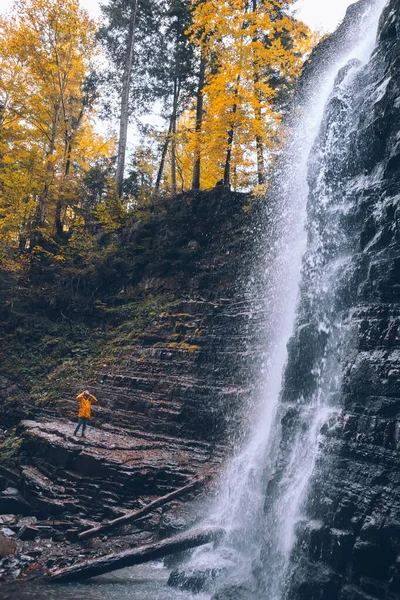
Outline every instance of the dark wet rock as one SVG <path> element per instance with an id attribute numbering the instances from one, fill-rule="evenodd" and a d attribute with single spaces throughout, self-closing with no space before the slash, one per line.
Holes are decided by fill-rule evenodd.
<path id="1" fill-rule="evenodd" d="M 293 597 L 303 600 L 339 600 L 340 589 L 342 581 L 340 576 L 330 569 L 322 565 L 317 569 L 310 568 L 308 564 L 301 563 L 294 575 L 291 586 Z"/>
<path id="2" fill-rule="evenodd" d="M 14 530 L 11 529 L 6 527 L 2 527 L 1 529 L 1 533 L 5 536 L 9 538 L 13 538 L 15 537 L 15 533 Z"/>
<path id="3" fill-rule="evenodd" d="M 52 537 L 56 532 L 56 530 L 50 525 L 38 525 L 37 527 L 39 534 L 40 538 L 47 539 L 51 539 Z"/>
<path id="4" fill-rule="evenodd" d="M 30 517 L 25 517 L 18 519 L 18 526 L 21 527 L 25 526 L 26 525 L 33 525 L 37 523 L 38 522 L 37 518 L 33 516 L 28 516 Z"/>
<path id="5" fill-rule="evenodd" d="M 389 571 L 396 558 L 396 550 L 389 547 L 384 548 L 380 545 L 369 542 L 364 542 L 359 540 L 354 546 L 353 551 L 352 561 L 354 568 L 354 573 L 357 577 L 364 576 L 374 579 L 383 580 L 387 580 L 389 575 Z"/>
<path id="6" fill-rule="evenodd" d="M 16 497 L 30 507 L 30 514 L 34 513 L 38 517 L 53 517 L 53 523 L 37 523 L 40 537 L 54 537 L 60 542 L 59 533 L 71 528 L 71 520 L 67 519 L 64 527 L 55 526 L 64 516 L 73 515 L 80 521 L 86 517 L 91 523 L 121 516 L 126 510 L 140 508 L 152 500 L 188 483 L 195 477 L 212 474 L 221 462 L 224 451 L 223 447 L 213 444 L 112 426 L 105 426 L 101 429 L 92 429 L 85 440 L 76 439 L 72 435 L 74 424 L 66 420 L 44 422 L 25 421 L 20 424 L 19 431 L 22 449 L 30 458 L 30 465 L 23 466 L 20 481 L 20 492 L 8 489 L 7 496 Z M 136 524 L 139 528 L 151 531 L 158 529 L 161 517 L 165 521 L 163 527 L 165 531 L 169 518 L 170 524 L 189 523 L 189 513 L 184 516 L 183 503 L 174 504 L 178 509 L 175 516 L 168 517 L 168 511 L 174 507 L 167 506 L 164 512 L 158 508 Z"/>
<path id="7" fill-rule="evenodd" d="M 164 512 L 162 513 L 158 528 L 158 533 L 160 537 L 168 537 L 192 528 L 200 521 L 202 516 L 204 513 L 204 498 L 201 496 L 194 499 L 188 504 L 178 500 L 169 504 Z"/>
<path id="8" fill-rule="evenodd" d="M 74 542 L 78 540 L 79 529 L 67 529 L 65 533 L 65 539 L 69 541 Z"/>
<path id="9" fill-rule="evenodd" d="M 213 595 L 211 600 L 258 600 L 260 596 L 252 586 L 245 584 L 228 584 L 223 587 L 219 590 Z"/>
<path id="10" fill-rule="evenodd" d="M 11 487 L 7 487 L 0 495 L 0 513 L 12 513 L 16 514 L 29 515 L 32 511 L 28 503 L 16 488 Z"/>
<path id="11" fill-rule="evenodd" d="M 4 489 L 9 486 L 13 487 L 17 487 L 19 483 L 20 479 L 20 475 L 19 472 L 14 469 L 9 468 L 2 464 L 0 464 L 0 475 L 7 483 Z"/>
<path id="12" fill-rule="evenodd" d="M 200 569 L 192 568 L 174 569 L 170 575 L 168 581 L 169 586 L 198 593 L 209 589 L 213 580 L 221 574 L 221 569 L 215 568 Z"/>
<path id="13" fill-rule="evenodd" d="M 36 527 L 32 525 L 27 524 L 22 526 L 22 527 L 18 533 L 18 539 L 22 540 L 23 541 L 29 541 L 33 540 L 37 537 L 39 533 L 39 529 Z"/>
<path id="14" fill-rule="evenodd" d="M 389 0 L 382 17 L 378 35 L 378 45 L 369 64 L 358 71 L 353 84 L 354 101 L 349 106 L 356 116 L 355 128 L 342 155 L 324 145 L 326 133 L 341 113 L 344 124 L 346 111 L 339 106 L 335 95 L 328 104 L 326 117 L 310 168 L 310 213 L 323 229 L 313 191 L 323 170 L 334 195 L 339 192 L 341 201 L 347 196 L 351 209 L 341 220 L 352 259 L 334 302 L 337 317 L 342 319 L 351 342 L 343 359 L 344 377 L 333 403 L 343 410 L 327 422 L 321 431 L 321 445 L 305 508 L 305 519 L 297 527 L 297 542 L 294 549 L 291 587 L 287 595 L 292 600 L 374 600 L 399 597 L 400 507 L 400 273 L 399 201 L 400 169 L 399 157 L 400 89 L 400 0 Z M 293 399 L 303 393 L 305 403 L 316 385 L 315 368 L 324 352 L 324 341 L 316 335 L 315 321 L 304 290 L 300 306 L 299 328 L 289 346 L 289 368 L 286 375 L 283 396 L 289 407 L 288 416 L 283 419 L 282 454 L 287 448 L 296 425 L 290 412 Z M 313 54 L 325 60 L 328 42 Z M 302 377 L 302 368 L 308 369 L 309 377 Z M 363 93 L 366 84 L 369 94 Z"/>
<path id="15" fill-rule="evenodd" d="M 43 550 L 39 548 L 34 548 L 36 549 L 29 549 L 28 553 L 27 555 L 34 559 L 41 556 L 43 552 Z"/>
<path id="16" fill-rule="evenodd" d="M 171 572 L 168 582 L 170 586 L 192 591 L 196 593 L 208 590 L 213 587 L 213 583 L 215 579 L 226 581 L 231 580 L 236 575 L 237 567 L 242 557 L 233 550 L 228 548 L 220 548 L 218 556 L 214 554 L 209 556 L 207 552 L 197 558 L 193 564 L 182 564 Z"/>

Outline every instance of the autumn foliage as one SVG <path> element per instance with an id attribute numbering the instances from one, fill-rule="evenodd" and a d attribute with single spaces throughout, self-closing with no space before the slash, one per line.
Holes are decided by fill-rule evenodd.
<path id="1" fill-rule="evenodd" d="M 17 0 L 12 17 L 1 19 L 0 64 L 1 117 L 0 124 L 0 238 L 3 244 L 17 242 L 22 250 L 27 247 L 40 229 L 45 229 L 49 235 L 61 237 L 78 213 L 80 193 L 83 180 L 89 169 L 100 160 L 111 156 L 114 146 L 95 133 L 92 91 L 90 84 L 90 65 L 97 52 L 95 36 L 96 26 L 76 0 Z"/>
<path id="2" fill-rule="evenodd" d="M 76 0 L 16 0 L 11 15 L 0 18 L 0 256 L 7 257 L 10 248 L 29 253 L 38 247 L 50 251 L 54 242 L 58 252 L 84 227 L 88 231 L 99 226 L 106 232 L 114 232 L 129 211 L 143 216 L 157 197 L 175 195 L 181 191 L 213 188 L 217 183 L 242 191 L 267 186 L 276 155 L 280 152 L 285 133 L 285 116 L 290 108 L 293 88 L 316 37 L 290 14 L 290 0 L 110 0 L 103 8 L 104 18 L 101 24 L 94 22 Z M 123 184 L 115 182 L 117 135 L 101 136 L 96 130 L 105 117 L 112 124 L 119 118 L 137 125 Z M 142 119 L 157 106 L 166 127 Z M 123 149 L 119 140 L 118 157 Z M 127 62 L 128 41 L 131 54 Z"/>
<path id="3" fill-rule="evenodd" d="M 193 23 L 190 29 L 191 38 L 206 58 L 206 73 L 204 89 L 204 115 L 201 131 L 194 135 L 192 126 L 186 134 L 192 145 L 199 144 L 203 162 L 202 185 L 211 188 L 218 180 L 223 179 L 226 186 L 232 183 L 235 189 L 253 187 L 256 181 L 262 185 L 266 180 L 266 166 L 280 147 L 281 131 L 281 121 L 290 101 L 290 93 L 300 72 L 305 58 L 310 51 L 314 40 L 307 27 L 282 11 L 282 2 L 268 1 L 231 0 L 227 2 L 201 1 L 193 0 Z"/>

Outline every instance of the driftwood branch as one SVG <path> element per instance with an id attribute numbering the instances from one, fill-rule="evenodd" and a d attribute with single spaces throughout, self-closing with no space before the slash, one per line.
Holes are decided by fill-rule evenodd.
<path id="1" fill-rule="evenodd" d="M 82 532 L 78 536 L 79 541 L 94 537 L 102 533 L 104 533 L 121 525 L 124 525 L 135 521 L 149 513 L 155 509 L 205 484 L 211 477 L 204 477 L 191 482 L 191 483 L 155 500 L 143 508 L 135 511 L 132 511 L 120 517 Z"/>
<path id="2" fill-rule="evenodd" d="M 225 533 L 224 529 L 215 527 L 209 527 L 207 528 L 195 529 L 164 540 L 142 546 L 134 549 L 108 555 L 95 559 L 76 564 L 70 567 L 54 570 L 49 572 L 46 577 L 47 581 L 56 583 L 63 582 L 81 581 L 116 570 L 159 559 L 169 555 L 203 545 L 213 541 L 219 540 Z"/>

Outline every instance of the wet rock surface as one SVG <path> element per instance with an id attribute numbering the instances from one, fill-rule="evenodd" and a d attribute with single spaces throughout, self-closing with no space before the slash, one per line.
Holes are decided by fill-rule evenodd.
<path id="1" fill-rule="evenodd" d="M 29 463 L 21 467 L 19 478 L 19 489 L 7 487 L 8 495 L 21 501 L 31 517 L 22 517 L 20 511 L 0 516 L 0 578 L 8 580 L 40 577 L 49 568 L 67 566 L 75 562 L 143 544 L 163 536 L 167 524 L 179 520 L 179 530 L 185 530 L 199 518 L 198 503 L 189 510 L 183 503 L 194 499 L 196 494 L 192 493 L 168 506 L 158 508 L 136 523 L 124 525 L 109 533 L 85 542 L 78 542 L 76 534 L 98 523 L 123 515 L 127 510 L 139 508 L 202 475 L 212 475 L 222 459 L 224 447 L 204 442 L 174 438 L 160 434 L 139 432 L 108 425 L 101 429 L 89 428 L 85 438 L 73 436 L 75 423 L 62 419 L 58 421 L 22 421 L 18 428 L 23 456 L 29 456 Z M 11 506 L 21 508 L 16 499 Z M 17 474 L 10 470 L 10 478 Z"/>
<path id="2" fill-rule="evenodd" d="M 196 524 L 205 505 L 192 494 L 154 511 L 141 520 L 83 544 L 76 542 L 77 532 L 141 507 L 201 476 L 214 474 L 228 452 L 229 434 L 236 426 L 252 392 L 246 382 L 248 370 L 258 361 L 259 348 L 250 349 L 247 340 L 263 319 L 262 312 L 254 316 L 250 309 L 250 298 L 243 293 L 243 273 L 252 258 L 251 211 L 244 211 L 249 196 L 216 190 L 178 198 L 152 239 L 146 238 L 143 265 L 117 293 L 98 306 L 108 309 L 108 323 L 89 334 L 104 341 L 104 350 L 88 361 L 89 343 L 77 343 L 73 356 L 66 356 L 68 379 L 57 373 L 50 373 L 43 387 L 43 395 L 36 404 L 19 383 L 0 378 L 0 443 L 4 442 L 0 459 L 8 468 L 0 467 L 0 514 L 34 517 L 36 522 L 22 524 L 18 521 L 3 524 L 13 530 L 16 547 L 15 560 L 30 553 L 34 560 L 22 566 L 6 558 L 0 575 L 7 580 L 41 574 L 45 569 L 136 546 L 183 531 Z M 73 436 L 77 418 L 76 393 L 88 387 L 99 399 L 92 412 L 93 418 L 85 438 Z M 134 225 L 122 231 L 123 242 L 134 255 L 146 231 Z M 87 365 L 84 372 L 77 363 L 77 355 Z M 70 375 L 71 363 L 77 366 L 76 374 Z M 154 296 L 163 300 L 151 304 Z"/>
<path id="3" fill-rule="evenodd" d="M 212 596 L 212 600 L 257 600 L 259 597 L 258 593 L 252 585 L 248 584 L 230 584 L 224 586 L 217 592 Z"/>
<path id="4" fill-rule="evenodd" d="M 159 315 L 153 317 L 155 322 L 144 332 L 123 343 L 119 350 L 120 362 L 112 371 L 105 364 L 97 375 L 98 381 L 91 389 L 101 400 L 98 415 L 102 422 L 111 422 L 118 426 L 129 425 L 137 430 L 158 432 L 168 435 L 203 440 L 222 440 L 227 428 L 232 428 L 228 415 L 233 421 L 241 406 L 246 403 L 251 393 L 245 378 L 246 367 L 252 358 L 245 344 L 243 332 L 249 321 L 249 305 L 247 301 L 240 302 L 228 298 L 214 302 L 195 300 L 185 300 L 166 307 Z M 65 397 L 66 406 L 74 408 L 73 401 Z"/>
<path id="5" fill-rule="evenodd" d="M 400 284 L 399 192 L 400 188 L 399 138 L 400 108 L 400 2 L 391 0 L 384 11 L 379 30 L 378 45 L 369 65 L 360 71 L 354 85 L 369 90 L 354 103 L 352 109 L 358 111 L 355 128 L 342 155 L 328 148 L 328 183 L 350 199 L 352 209 L 342 216 L 343 227 L 349 240 L 347 250 L 354 253 L 345 281 L 335 297 L 335 313 L 341 316 L 350 340 L 340 394 L 333 402 L 342 409 L 322 428 L 320 451 L 306 505 L 306 520 L 298 525 L 297 540 L 293 555 L 291 585 L 288 596 L 292 600 L 350 600 L 395 599 L 400 597 L 399 572 L 400 532 Z M 289 404 L 288 413 L 297 411 L 290 405 L 301 392 L 302 401 L 312 394 L 317 380 L 317 367 L 326 347 L 326 335 L 316 328 L 304 290 L 301 311 L 301 327 L 289 347 L 289 368 L 286 375 L 284 397 Z M 340 107 L 331 100 L 321 140 L 328 140 L 340 110 L 342 122 L 346 118 L 345 97 Z M 297 420 L 293 418 L 282 419 L 283 439 L 290 440 Z M 310 175 L 310 186 L 316 185 L 316 176 Z"/>
<path id="6" fill-rule="evenodd" d="M 220 575 L 221 571 L 217 568 L 197 569 L 192 568 L 188 569 L 181 569 L 173 570 L 170 575 L 168 581 L 169 586 L 191 591 L 197 593 L 208 589 L 214 579 Z"/>
<path id="7" fill-rule="evenodd" d="M 220 463 L 223 453 L 223 447 L 201 442 L 119 428 L 104 425 L 102 429 L 88 428 L 85 438 L 73 435 L 74 423 L 62 420 L 44 422 L 22 421 L 19 429 L 22 442 L 22 450 L 30 456 L 30 465 L 23 467 L 21 477 L 24 496 L 39 513 L 61 514 L 66 510 L 93 520 L 101 520 L 125 509 L 140 508 L 140 499 L 164 495 L 184 485 L 196 476 L 212 473 Z"/>

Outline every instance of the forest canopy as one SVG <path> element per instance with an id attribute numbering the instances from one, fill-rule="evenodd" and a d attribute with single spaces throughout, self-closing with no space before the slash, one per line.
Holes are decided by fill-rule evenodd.
<path id="1" fill-rule="evenodd" d="M 237 191 L 267 187 L 274 162 L 285 140 L 285 116 L 291 108 L 294 87 L 303 65 L 316 41 L 316 36 L 290 13 L 291 0 L 108 0 L 102 6 L 102 19 L 97 24 L 75 0 L 15 0 L 12 13 L 0 19 L 0 258 L 7 259 L 12 251 L 29 254 L 36 248 L 59 253 L 83 227 L 89 231 L 100 226 L 106 231 L 117 230 L 126 214 L 147 211 L 159 197 L 174 197 L 180 192 L 210 189 L 218 184 Z M 101 122 L 119 123 L 117 136 L 100 134 Z M 162 124 L 154 125 L 153 112 L 159 111 Z M 128 139 L 134 139 L 133 149 L 128 153 Z"/>

